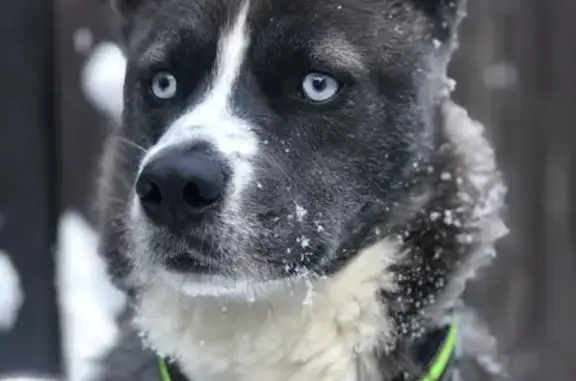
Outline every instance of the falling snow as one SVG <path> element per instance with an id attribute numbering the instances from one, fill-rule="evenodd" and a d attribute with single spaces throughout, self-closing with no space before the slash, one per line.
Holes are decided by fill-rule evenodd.
<path id="1" fill-rule="evenodd" d="M 123 85 L 126 65 L 126 61 L 121 51 L 116 44 L 108 42 L 103 42 L 94 47 L 90 56 L 82 72 L 82 80 L 81 85 L 83 90 L 87 97 L 98 110 L 102 112 L 113 121 L 119 124 L 121 117 L 123 102 Z"/>
<path id="2" fill-rule="evenodd" d="M 60 218 L 59 235 L 57 279 L 63 322 L 63 341 L 67 372 L 71 381 L 85 381 L 90 379 L 98 369 L 94 360 L 107 351 L 115 341 L 117 336 L 117 329 L 114 318 L 124 306 L 124 296 L 110 284 L 106 275 L 104 264 L 97 253 L 97 235 L 84 218 L 77 213 L 67 212 Z"/>
<path id="3" fill-rule="evenodd" d="M 8 254 L 4 252 L 0 251 L 0 331 L 5 330 L 10 330 L 16 322 L 20 310 L 24 301 L 24 295 L 21 287 L 19 275 Z"/>

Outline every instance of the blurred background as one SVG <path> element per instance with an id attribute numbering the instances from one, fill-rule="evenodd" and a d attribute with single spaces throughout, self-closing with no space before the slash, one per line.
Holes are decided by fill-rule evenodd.
<path id="1" fill-rule="evenodd" d="M 117 96 L 121 71 L 116 65 L 119 53 L 111 43 L 112 14 L 100 0 L 0 1 L 0 241 L 0 378 L 61 379 L 65 373 L 71 381 L 87 381 L 96 369 L 94 359 L 114 341 L 113 314 L 123 307 L 123 297 L 104 280 L 102 265 L 96 258 L 93 210 L 94 182 L 102 141 L 111 126 L 105 116 L 116 112 L 121 103 Z M 511 370 L 518 380 L 576 381 L 576 0 L 469 0 L 469 14 L 461 28 L 461 46 L 452 62 L 450 74 L 457 84 L 454 98 L 487 127 L 509 186 L 507 221 L 512 233 L 500 243 L 498 260 L 470 287 L 467 297 L 477 307 L 499 339 L 501 348 L 508 356 Z"/>

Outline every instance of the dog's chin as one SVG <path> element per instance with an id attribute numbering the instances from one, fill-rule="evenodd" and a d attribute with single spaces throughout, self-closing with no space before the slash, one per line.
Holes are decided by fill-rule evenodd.
<path id="1" fill-rule="evenodd" d="M 262 272 L 244 271 L 240 268 L 233 269 L 220 263 L 187 253 L 170 257 L 159 264 L 162 281 L 182 297 L 212 297 L 224 299 L 235 299 L 242 301 L 254 302 L 266 299 L 278 293 L 290 295 L 296 284 L 302 283 L 304 279 L 314 278 L 311 274 L 287 275 L 273 275 Z"/>
<path id="2" fill-rule="evenodd" d="M 161 272 L 165 281 L 178 292 L 186 296 L 209 296 L 242 295 L 248 293 L 251 284 L 259 284 L 261 280 L 253 280 L 249 281 L 245 278 L 221 263 L 201 253 L 194 251 L 190 251 L 179 254 L 171 254 L 160 261 L 157 265 L 161 267 Z"/>
<path id="3" fill-rule="evenodd" d="M 271 295 L 279 292 L 290 294 L 294 281 L 292 278 L 279 278 L 271 279 L 243 277 L 234 277 L 220 273 L 207 274 L 205 273 L 177 272 L 166 269 L 161 275 L 164 282 L 170 286 L 174 291 L 184 297 L 206 297 L 226 299 L 236 299 L 240 301 L 244 300 L 250 302 L 255 302 L 267 298 Z"/>
<path id="4" fill-rule="evenodd" d="M 215 261 L 187 252 L 180 254 L 170 256 L 161 261 L 166 270 L 173 273 L 185 275 L 196 275 L 213 276 L 222 274 L 221 266 Z"/>

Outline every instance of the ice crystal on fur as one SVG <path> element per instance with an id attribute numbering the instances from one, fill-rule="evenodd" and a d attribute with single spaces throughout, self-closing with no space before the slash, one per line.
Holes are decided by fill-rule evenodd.
<path id="1" fill-rule="evenodd" d="M 303 222 L 304 218 L 307 214 L 308 213 L 306 209 L 305 209 L 300 205 L 296 203 L 295 205 L 296 209 L 296 215 L 299 222 Z"/>

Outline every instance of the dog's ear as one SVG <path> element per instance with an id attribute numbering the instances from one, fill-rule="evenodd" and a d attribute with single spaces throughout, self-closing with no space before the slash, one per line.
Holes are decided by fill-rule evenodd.
<path id="1" fill-rule="evenodd" d="M 156 3 L 161 0 L 105 0 L 112 9 L 117 19 L 115 25 L 116 30 L 118 33 L 119 43 L 123 50 L 126 46 L 129 40 L 135 24 L 136 17 L 140 10 L 153 3 Z"/>
<path id="2" fill-rule="evenodd" d="M 431 16 L 436 17 L 440 17 L 445 16 L 449 17 L 455 15 L 458 10 L 467 0 L 410 0 L 415 4 L 417 8 L 421 9 Z"/>
<path id="3" fill-rule="evenodd" d="M 464 12 L 467 0 L 409 0 L 414 3 L 415 7 L 429 17 L 430 19 L 437 38 L 444 40 L 450 38 L 455 32 L 465 12 Z"/>
<path id="4" fill-rule="evenodd" d="M 109 0 L 114 11 L 123 17 L 127 17 L 139 8 L 139 7 L 149 0 Z"/>

